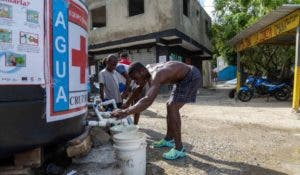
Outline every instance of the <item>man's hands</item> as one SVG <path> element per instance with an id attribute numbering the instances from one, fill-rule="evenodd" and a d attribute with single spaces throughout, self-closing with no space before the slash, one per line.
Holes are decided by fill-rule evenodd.
<path id="1" fill-rule="evenodd" d="M 125 109 L 129 107 L 130 105 L 131 104 L 124 103 L 123 105 L 122 103 L 121 109 Z"/>
<path id="2" fill-rule="evenodd" d="M 127 99 L 129 95 L 129 92 L 128 91 L 124 91 L 121 95 L 122 100 L 123 99 Z"/>
<path id="3" fill-rule="evenodd" d="M 128 114 L 125 110 L 117 109 L 115 110 L 111 113 L 111 116 L 115 118 L 120 119 L 124 118 L 128 116 Z"/>

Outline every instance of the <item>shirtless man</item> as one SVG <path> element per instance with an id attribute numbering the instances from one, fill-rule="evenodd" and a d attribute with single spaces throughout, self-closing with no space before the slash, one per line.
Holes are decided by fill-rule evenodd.
<path id="1" fill-rule="evenodd" d="M 128 72 L 129 76 L 135 81 L 138 86 L 132 96 L 136 96 L 143 91 L 142 90 L 145 84 L 149 83 L 150 87 L 147 91 L 145 96 L 134 105 L 122 110 L 119 109 L 112 112 L 112 116 L 120 119 L 129 115 L 141 112 L 147 109 L 152 104 L 159 92 L 160 86 L 164 84 L 174 84 L 170 98 L 167 103 L 167 132 L 165 138 L 157 142 L 154 142 L 153 147 L 157 148 L 164 147 L 171 147 L 172 149 L 166 153 L 163 154 L 163 158 L 173 160 L 186 156 L 181 139 L 181 122 L 179 110 L 182 108 L 185 103 L 195 102 L 197 90 L 201 82 L 201 75 L 198 69 L 180 62 L 172 61 L 168 61 L 170 62 L 155 64 L 146 68 L 142 64 L 137 62 L 130 65 Z"/>

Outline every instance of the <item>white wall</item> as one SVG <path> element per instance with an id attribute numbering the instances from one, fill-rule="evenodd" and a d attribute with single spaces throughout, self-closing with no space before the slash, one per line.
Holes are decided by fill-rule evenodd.
<path id="1" fill-rule="evenodd" d="M 217 58 L 217 71 L 221 71 L 222 70 L 226 67 L 228 66 L 228 65 L 223 57 L 222 58 L 221 56 Z"/>

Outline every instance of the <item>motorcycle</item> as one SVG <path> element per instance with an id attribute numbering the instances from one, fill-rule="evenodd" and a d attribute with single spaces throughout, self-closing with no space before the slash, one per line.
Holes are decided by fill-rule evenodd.
<path id="1" fill-rule="evenodd" d="M 241 86 L 241 87 L 238 92 L 237 96 L 239 100 L 243 102 L 247 102 L 251 100 L 255 93 L 262 95 L 274 96 L 278 101 L 286 101 L 290 98 L 291 92 L 291 88 L 287 83 L 283 83 L 275 84 L 270 82 L 265 78 L 261 77 L 249 76 L 246 80 L 246 81 L 245 85 Z"/>

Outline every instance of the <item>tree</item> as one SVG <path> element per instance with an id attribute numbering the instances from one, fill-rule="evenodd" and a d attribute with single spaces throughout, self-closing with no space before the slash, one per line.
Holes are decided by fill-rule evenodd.
<path id="1" fill-rule="evenodd" d="M 236 65 L 236 54 L 232 47 L 228 45 L 228 41 L 241 31 L 248 27 L 260 18 L 283 4 L 299 4 L 300 0 L 215 0 L 215 12 L 214 14 L 215 20 L 212 26 L 213 36 L 213 58 L 215 59 L 220 55 L 226 58 L 228 64 Z M 278 72 L 283 72 L 291 66 L 293 58 L 293 48 L 289 47 L 269 46 L 258 46 L 248 49 L 243 52 L 243 56 L 241 62 L 250 73 L 259 72 L 263 74 L 267 74 L 271 72 L 277 72 L 278 68 L 282 69 Z"/>

